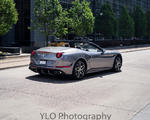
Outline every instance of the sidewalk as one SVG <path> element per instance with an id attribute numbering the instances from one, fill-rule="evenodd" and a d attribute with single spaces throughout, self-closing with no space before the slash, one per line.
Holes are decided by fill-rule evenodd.
<path id="1" fill-rule="evenodd" d="M 129 46 L 115 47 L 110 47 L 112 48 L 108 47 L 110 48 L 104 48 L 107 50 L 115 50 L 120 52 L 121 53 L 132 52 L 137 51 L 146 50 L 150 49 L 150 44 L 147 44 L 143 45 L 137 45 Z"/>
<path id="2" fill-rule="evenodd" d="M 28 66 L 30 62 L 30 54 L 21 54 L 23 55 L 9 56 L 4 59 L 0 59 L 0 70 L 8 69 L 13 68 L 19 67 Z M 121 53 L 133 52 L 137 51 L 146 50 L 150 49 L 150 45 L 148 44 L 144 45 L 128 46 L 116 47 L 110 48 L 105 48 L 108 50 L 112 50 L 119 51 Z"/>
<path id="3" fill-rule="evenodd" d="M 19 67 L 28 66 L 30 61 L 30 54 L 22 54 L 22 55 L 8 56 L 6 58 L 2 59 L 0 59 L 0 70 L 2 70 L 6 69 Z"/>

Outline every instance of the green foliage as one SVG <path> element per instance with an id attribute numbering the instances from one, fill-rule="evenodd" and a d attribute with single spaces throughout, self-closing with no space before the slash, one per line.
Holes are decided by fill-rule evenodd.
<path id="1" fill-rule="evenodd" d="M 134 22 L 132 18 L 129 14 L 127 8 L 124 6 L 122 9 L 120 16 L 119 23 L 119 36 L 123 37 L 124 38 L 130 38 L 134 36 Z"/>
<path id="2" fill-rule="evenodd" d="M 35 29 L 40 29 L 40 32 L 44 34 L 46 36 L 47 44 L 48 42 L 48 36 L 51 35 L 57 35 L 55 36 L 60 37 L 67 34 L 66 21 L 67 23 L 66 19 L 67 21 L 66 15 L 67 17 L 67 13 L 66 11 L 62 9 L 62 7 L 59 2 L 58 0 L 35 0 L 35 4 L 34 11 L 35 19 L 33 21 L 34 25 L 30 28 Z"/>
<path id="3" fill-rule="evenodd" d="M 72 33 L 78 36 L 84 36 L 88 34 L 91 34 L 93 32 L 94 24 L 94 17 L 92 12 L 90 8 L 89 7 L 89 2 L 88 2 L 85 0 L 83 0 L 80 4 L 80 0 L 75 0 L 72 4 L 72 6 L 69 11 L 70 20 L 69 24 L 70 22 L 70 26 L 72 30 Z"/>
<path id="4" fill-rule="evenodd" d="M 60 38 L 61 38 L 68 33 L 68 23 L 69 19 L 68 16 L 68 12 L 64 10 L 63 11 L 60 15 L 58 19 L 58 21 L 56 26 L 56 30 L 54 35 Z"/>
<path id="5" fill-rule="evenodd" d="M 116 17 L 115 16 L 111 7 L 108 3 L 106 3 L 101 7 L 100 14 L 99 12 L 96 16 L 95 25 L 95 31 L 99 33 L 102 33 L 104 36 L 109 37 L 117 36 L 118 28 L 118 22 Z"/>
<path id="6" fill-rule="evenodd" d="M 15 7 L 14 0 L 0 0 L 0 36 L 3 35 L 5 35 L 12 27 L 12 25 L 17 23 L 18 19 L 18 15 L 17 11 Z"/>
<path id="7" fill-rule="evenodd" d="M 138 37 L 144 37 L 146 35 L 147 23 L 146 17 L 144 13 L 140 7 L 136 7 L 135 11 L 134 11 L 133 15 L 135 26 L 135 36 Z"/>
<path id="8" fill-rule="evenodd" d="M 150 38 L 150 11 L 148 11 L 146 12 L 147 24 L 147 36 L 149 36 Z"/>

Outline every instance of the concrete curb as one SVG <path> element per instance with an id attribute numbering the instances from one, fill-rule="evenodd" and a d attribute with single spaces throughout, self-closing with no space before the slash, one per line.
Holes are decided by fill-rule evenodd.
<path id="1" fill-rule="evenodd" d="M 6 56 L 5 59 L 14 58 L 20 58 L 21 56 L 21 58 L 25 57 L 29 57 L 31 55 L 29 54 L 25 55 L 20 55 L 10 56 Z"/>
<path id="2" fill-rule="evenodd" d="M 9 59 L 22 58 L 30 57 L 30 55 L 16 55 L 12 56 L 6 56 L 0 57 L 0 60 Z"/>
<path id="3" fill-rule="evenodd" d="M 0 68 L 0 70 L 3 70 L 15 68 L 24 67 L 29 66 L 29 64 L 25 65 L 21 65 L 15 66 L 10 67 Z"/>
<path id="4" fill-rule="evenodd" d="M 150 46 L 149 48 L 144 48 L 146 49 L 142 48 L 144 49 L 131 50 L 128 50 L 120 52 L 121 53 L 126 53 L 133 52 L 146 50 L 150 50 Z"/>
<path id="5" fill-rule="evenodd" d="M 150 47 L 150 44 L 145 44 L 143 45 L 135 45 L 129 46 L 125 46 L 111 47 L 106 47 L 106 49 L 116 50 L 120 50 L 131 49 L 140 49 Z"/>

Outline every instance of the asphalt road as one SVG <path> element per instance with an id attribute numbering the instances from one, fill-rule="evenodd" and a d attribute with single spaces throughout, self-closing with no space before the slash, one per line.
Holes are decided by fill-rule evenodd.
<path id="1" fill-rule="evenodd" d="M 50 77 L 40 77 L 39 75 L 32 72 L 25 67 L 3 70 L 0 71 L 0 120 L 51 120 L 48 118 L 56 118 L 52 120 L 59 120 L 58 117 L 61 117 L 61 120 L 71 120 L 75 115 L 80 119 L 81 117 L 85 120 L 92 117 L 99 118 L 98 120 L 150 120 L 150 50 L 144 50 L 135 52 L 123 53 L 124 64 L 123 65 L 122 72 L 115 73 L 108 71 L 103 72 L 94 74 L 87 75 L 84 80 L 77 81 L 75 80 L 70 80 L 69 76 L 65 77 L 56 78 Z"/>

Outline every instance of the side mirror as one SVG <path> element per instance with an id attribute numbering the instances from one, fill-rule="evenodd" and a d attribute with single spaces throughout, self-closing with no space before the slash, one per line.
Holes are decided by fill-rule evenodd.
<path id="1" fill-rule="evenodd" d="M 104 51 L 102 51 L 101 55 L 105 54 L 104 53 Z"/>
<path id="2" fill-rule="evenodd" d="M 104 55 L 104 52 L 106 51 L 102 50 L 97 51 L 101 54 L 99 55 Z"/>

